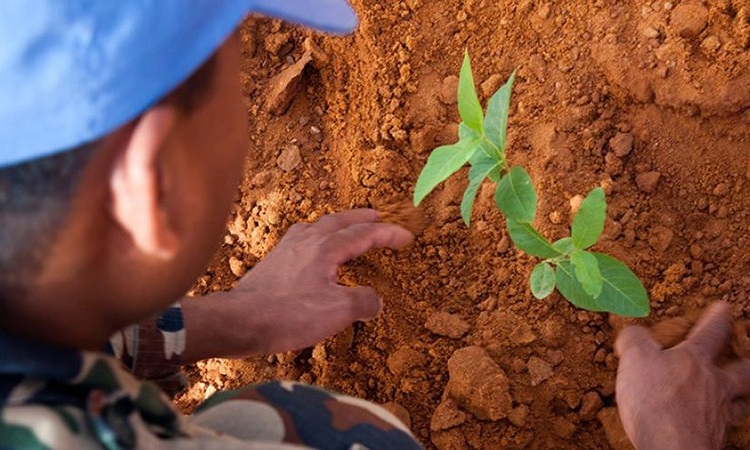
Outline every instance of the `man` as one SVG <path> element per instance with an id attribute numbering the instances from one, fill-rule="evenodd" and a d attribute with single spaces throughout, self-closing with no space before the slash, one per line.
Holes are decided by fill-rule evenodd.
<path id="1" fill-rule="evenodd" d="M 272 253 L 249 272 L 233 291 L 174 303 L 202 270 L 222 233 L 247 147 L 245 118 L 238 87 L 239 44 L 233 30 L 247 11 L 261 12 L 336 33 L 350 32 L 357 20 L 344 0 L 163 1 L 9 0 L 0 4 L 0 448 L 300 448 L 419 448 L 410 434 L 395 418 L 373 404 L 293 383 L 272 383 L 212 397 L 192 418 L 179 414 L 154 384 L 138 381 L 101 350 L 107 346 L 130 369 L 166 384 L 175 381 L 179 364 L 213 356 L 240 356 L 302 348 L 334 334 L 354 321 L 376 316 L 382 306 L 374 292 L 366 287 L 346 288 L 335 283 L 336 268 L 342 263 L 375 247 L 402 247 L 412 241 L 409 231 L 379 222 L 376 210 L 355 210 L 324 217 L 316 223 L 294 225 Z M 684 344 L 664 352 L 637 327 L 624 333 L 617 346 L 623 358 L 617 391 L 626 429 L 640 449 L 659 444 L 720 446 L 749 378 L 745 364 L 719 369 L 712 362 L 729 329 L 729 309 L 721 304 L 710 311 Z M 671 371 L 685 369 L 693 376 L 670 377 Z M 686 426 L 691 427 L 687 443 L 678 439 Z"/>
<path id="2" fill-rule="evenodd" d="M 350 32 L 356 24 L 355 14 L 343 0 L 284 1 L 131 1 L 123 2 L 20 0 L 0 4 L 0 215 L 0 448 L 167 448 L 416 448 L 420 447 L 401 423 L 376 405 L 293 383 L 269 384 L 231 394 L 236 399 L 217 406 L 219 396 L 192 419 L 178 414 L 154 385 L 138 381 L 122 369 L 118 361 L 101 353 L 112 334 L 111 350 L 135 371 L 170 382 L 179 364 L 213 356 L 241 356 L 303 348 L 332 335 L 355 321 L 375 317 L 382 306 L 371 288 L 339 286 L 335 282 L 337 266 L 375 247 L 403 247 L 414 237 L 398 226 L 378 222 L 376 210 L 355 210 L 324 217 L 315 223 L 292 226 L 275 251 L 248 273 L 234 291 L 199 299 L 185 299 L 170 308 L 202 271 L 220 240 L 248 149 L 245 112 L 239 90 L 240 43 L 233 31 L 248 11 L 263 12 L 333 32 Z M 167 308 L 157 319 L 144 319 Z"/>

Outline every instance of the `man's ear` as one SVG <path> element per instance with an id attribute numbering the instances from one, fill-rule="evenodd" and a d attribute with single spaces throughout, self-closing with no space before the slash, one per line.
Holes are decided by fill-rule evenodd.
<path id="1" fill-rule="evenodd" d="M 171 105 L 158 104 L 142 115 L 135 125 L 120 154 L 117 158 L 110 173 L 110 207 L 114 219 L 126 233 L 130 235 L 135 246 L 146 255 L 162 259 L 169 259 L 175 255 L 179 247 L 179 240 L 165 209 L 162 196 L 163 178 L 161 163 L 161 158 L 166 142 L 176 126 L 178 113 Z"/>

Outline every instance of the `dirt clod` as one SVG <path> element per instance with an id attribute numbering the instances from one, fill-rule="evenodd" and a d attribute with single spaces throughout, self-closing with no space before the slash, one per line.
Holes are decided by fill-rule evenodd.
<path id="1" fill-rule="evenodd" d="M 460 425 L 466 421 L 467 415 L 459 409 L 455 401 L 451 397 L 446 397 L 437 408 L 433 414 L 430 423 L 430 429 L 433 431 L 438 431 L 448 429 Z"/>
<path id="2" fill-rule="evenodd" d="M 277 75 L 271 82 L 273 86 L 268 96 L 267 102 L 270 113 L 274 115 L 281 115 L 288 110 L 292 101 L 300 89 L 300 84 L 305 68 L 313 59 L 311 52 L 306 52 L 299 60 Z"/>
<path id="3" fill-rule="evenodd" d="M 670 18 L 670 26 L 682 37 L 686 39 L 691 39 L 697 36 L 706 28 L 708 21 L 709 10 L 696 0 L 689 0 L 682 2 L 678 5 L 672 11 Z"/>
<path id="4" fill-rule="evenodd" d="M 618 132 L 614 137 L 609 140 L 609 144 L 612 149 L 617 156 L 621 158 L 628 155 L 633 149 L 634 137 L 631 133 L 622 133 Z"/>
<path id="5" fill-rule="evenodd" d="M 426 356 L 420 352 L 410 347 L 403 347 L 390 355 L 387 360 L 387 365 L 390 371 L 395 375 L 399 376 L 407 374 L 412 368 L 423 366 L 427 360 Z"/>
<path id="6" fill-rule="evenodd" d="M 425 324 L 425 328 L 438 335 L 458 339 L 464 336 L 469 331 L 470 325 L 459 316 L 445 312 L 437 312 L 430 315 Z"/>
<path id="7" fill-rule="evenodd" d="M 457 92 L 459 80 L 457 76 L 453 75 L 450 75 L 443 79 L 441 88 L 439 96 L 441 102 L 442 102 L 446 105 L 455 105 L 457 101 Z"/>
<path id="8" fill-rule="evenodd" d="M 525 426 L 529 415 L 529 407 L 525 405 L 520 405 L 508 413 L 508 418 L 511 423 L 515 426 L 520 428 Z"/>
<path id="9" fill-rule="evenodd" d="M 302 160 L 299 146 L 292 144 L 285 145 L 276 161 L 279 168 L 286 172 L 290 172 L 298 167 L 302 162 Z"/>
<path id="10" fill-rule="evenodd" d="M 230 257 L 228 262 L 229 264 L 230 270 L 235 276 L 240 277 L 244 275 L 246 271 L 246 267 L 244 262 L 239 259 L 235 257 Z"/>
<path id="11" fill-rule="evenodd" d="M 554 372 L 551 365 L 542 359 L 535 356 L 532 356 L 527 363 L 527 368 L 531 378 L 531 387 L 536 386 L 548 379 L 554 374 Z"/>
<path id="12" fill-rule="evenodd" d="M 402 226 L 417 236 L 423 233 L 427 226 L 427 221 L 423 211 L 411 205 L 410 203 L 403 202 L 401 203 L 392 203 L 378 206 L 377 208 L 380 213 L 379 218 L 381 222 L 393 223 Z"/>
<path id="13" fill-rule="evenodd" d="M 460 349 L 454 352 L 448 362 L 449 382 L 446 389 L 458 403 L 478 418 L 485 420 L 498 420 L 506 417 L 512 408 L 512 399 L 509 392 L 510 387 L 506 374 L 482 347 L 472 346 Z"/>
<path id="14" fill-rule="evenodd" d="M 594 391 L 590 391 L 584 395 L 581 401 L 581 405 L 580 409 L 579 414 L 583 420 L 589 421 L 595 419 L 597 414 L 603 406 L 603 402 L 601 398 L 598 393 Z"/>
<path id="15" fill-rule="evenodd" d="M 649 171 L 651 172 L 639 173 L 636 177 L 636 183 L 640 191 L 646 193 L 653 193 L 657 186 L 661 176 L 661 173 L 656 171 Z"/>

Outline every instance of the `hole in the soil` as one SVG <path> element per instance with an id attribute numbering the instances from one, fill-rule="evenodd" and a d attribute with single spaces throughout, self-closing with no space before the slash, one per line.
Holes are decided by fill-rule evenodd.
<path id="1" fill-rule="evenodd" d="M 728 16 L 733 19 L 737 16 L 737 11 L 734 6 L 734 5 L 730 3 L 725 7 L 724 12 Z"/>

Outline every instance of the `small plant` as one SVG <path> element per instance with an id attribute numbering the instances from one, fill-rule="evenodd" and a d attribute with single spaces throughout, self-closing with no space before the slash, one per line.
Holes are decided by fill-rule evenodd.
<path id="1" fill-rule="evenodd" d="M 514 244 L 528 254 L 543 259 L 533 269 L 530 278 L 531 293 L 538 299 L 545 299 L 555 288 L 575 306 L 592 311 L 606 311 L 626 316 L 644 317 L 649 314 L 649 302 L 646 290 L 634 273 L 622 262 L 606 254 L 589 251 L 603 232 L 606 213 L 605 192 L 600 188 L 593 189 L 583 201 L 573 219 L 570 236 L 551 242 L 533 227 L 536 216 L 537 195 L 529 174 L 520 166 L 508 167 L 505 153 L 509 107 L 515 71 L 508 80 L 489 100 L 485 115 L 476 94 L 469 56 L 466 51 L 460 72 L 457 96 L 459 112 L 462 121 L 459 126 L 459 140 L 454 144 L 442 146 L 433 150 L 416 183 L 413 204 L 418 205 L 436 186 L 469 162 L 471 166 L 468 175 L 469 183 L 462 200 L 460 210 L 464 222 L 469 225 L 474 201 L 481 183 L 487 178 L 496 183 L 494 201 L 505 216 L 508 233 Z"/>

